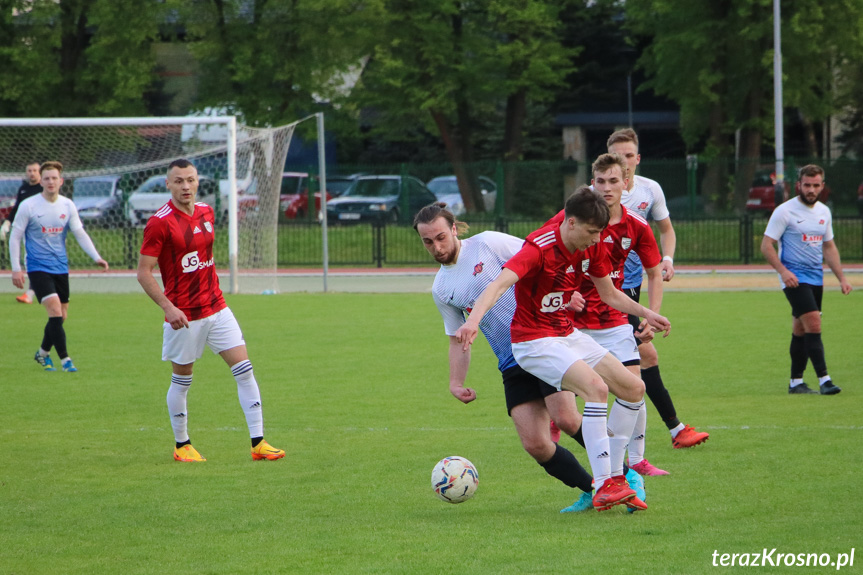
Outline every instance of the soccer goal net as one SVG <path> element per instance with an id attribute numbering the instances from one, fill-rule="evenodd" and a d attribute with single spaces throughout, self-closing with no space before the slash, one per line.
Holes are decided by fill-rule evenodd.
<path id="1" fill-rule="evenodd" d="M 209 204 L 216 213 L 214 256 L 225 293 L 278 291 L 276 273 L 279 196 L 286 157 L 296 124 L 264 129 L 246 127 L 237 123 L 233 116 L 161 118 L 38 119 L 0 120 L 0 220 L 7 216 L 29 164 L 55 160 L 64 164 L 64 185 L 61 193 L 72 199 L 93 242 L 114 271 L 126 270 L 106 277 L 130 277 L 137 264 L 145 223 L 171 197 L 165 184 L 168 164 L 181 157 L 196 164 L 200 181 L 197 201 Z M 71 270 L 94 270 L 92 261 L 71 238 L 66 242 Z M 3 244 L 0 262 L 8 269 L 8 250 Z"/>

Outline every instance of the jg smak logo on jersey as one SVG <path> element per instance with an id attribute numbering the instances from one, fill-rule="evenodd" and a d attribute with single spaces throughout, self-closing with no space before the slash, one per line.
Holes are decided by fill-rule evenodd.
<path id="1" fill-rule="evenodd" d="M 544 313 L 554 313 L 561 309 L 565 306 L 563 292 L 552 292 L 545 295 L 542 300 L 540 311 Z"/>
<path id="2" fill-rule="evenodd" d="M 181 262 L 183 273 L 191 273 L 214 265 L 214 261 L 212 258 L 207 261 L 200 261 L 197 250 L 186 254 L 182 257 Z"/>

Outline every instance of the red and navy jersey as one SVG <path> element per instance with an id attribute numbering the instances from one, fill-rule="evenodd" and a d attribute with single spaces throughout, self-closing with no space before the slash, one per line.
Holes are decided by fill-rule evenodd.
<path id="1" fill-rule="evenodd" d="M 523 342 L 546 337 L 560 337 L 569 335 L 574 330 L 570 315 L 566 308 L 572 294 L 585 274 L 591 274 L 599 277 L 608 275 L 611 270 L 602 242 L 590 247 L 584 251 L 569 252 L 561 238 L 559 224 L 539 229 L 528 236 L 522 249 L 503 266 L 520 277 L 515 286 L 516 309 L 511 326 L 511 338 L 513 343 Z"/>
<path id="2" fill-rule="evenodd" d="M 202 203 L 196 203 L 191 216 L 175 208 L 170 200 L 149 219 L 145 228 L 141 254 L 157 258 L 166 296 L 175 306 L 184 312 L 190 321 L 208 317 L 227 307 L 219 283 L 214 264 L 213 254 L 214 232 L 214 213 L 211 207 Z"/>
<path id="3" fill-rule="evenodd" d="M 603 231 L 601 242 L 606 248 L 612 269 L 610 276 L 615 287 L 620 290 L 624 280 L 624 267 L 630 252 L 634 251 L 647 269 L 661 264 L 661 255 L 651 228 L 643 217 L 621 206 L 622 214 L 620 222 L 609 226 Z M 603 303 L 592 281 L 584 276 L 578 289 L 586 301 L 583 312 L 576 313 L 573 321 L 576 328 L 583 329 L 604 329 L 628 324 L 628 315 Z"/>

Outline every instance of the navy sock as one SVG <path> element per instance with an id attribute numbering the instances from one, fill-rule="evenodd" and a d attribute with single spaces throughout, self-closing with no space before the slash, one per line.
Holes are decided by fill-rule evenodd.
<path id="1" fill-rule="evenodd" d="M 808 362 L 808 357 L 804 342 L 804 336 L 792 335 L 791 343 L 789 350 L 791 358 L 791 379 L 802 379 Z"/>
<path id="2" fill-rule="evenodd" d="M 591 474 L 585 470 L 572 453 L 557 444 L 555 453 L 550 460 L 540 464 L 548 474 L 556 478 L 569 487 L 578 488 L 587 493 L 591 492 L 593 488 L 592 483 L 593 478 Z"/>
<path id="3" fill-rule="evenodd" d="M 641 376 L 646 388 L 646 393 L 659 413 L 661 418 L 669 430 L 678 426 L 680 422 L 676 415 L 676 411 L 672 400 L 668 391 L 664 386 L 659 370 L 659 366 L 654 366 L 649 368 L 641 370 Z"/>
<path id="4" fill-rule="evenodd" d="M 55 348 L 60 359 L 68 357 L 66 346 L 66 338 L 65 331 L 63 327 L 63 317 L 49 317 L 45 330 L 45 338 L 50 340 Z M 42 341 L 44 346 L 45 339 Z M 42 348 L 47 350 L 50 348 Z"/>
<path id="5" fill-rule="evenodd" d="M 819 378 L 827 375 L 827 371 L 824 348 L 820 333 L 807 333 L 803 335 L 805 348 L 808 356 L 811 361 L 816 374 Z"/>

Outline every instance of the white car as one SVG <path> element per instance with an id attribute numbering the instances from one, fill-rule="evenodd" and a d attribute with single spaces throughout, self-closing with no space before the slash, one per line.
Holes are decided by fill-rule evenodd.
<path id="1" fill-rule="evenodd" d="M 434 178 L 427 183 L 427 187 L 434 193 L 438 201 L 445 202 L 454 215 L 459 216 L 465 214 L 465 208 L 455 175 L 441 176 Z M 490 178 L 483 176 L 479 176 L 478 180 L 483 198 L 485 211 L 490 212 L 494 211 L 496 196 L 496 185 Z"/>

